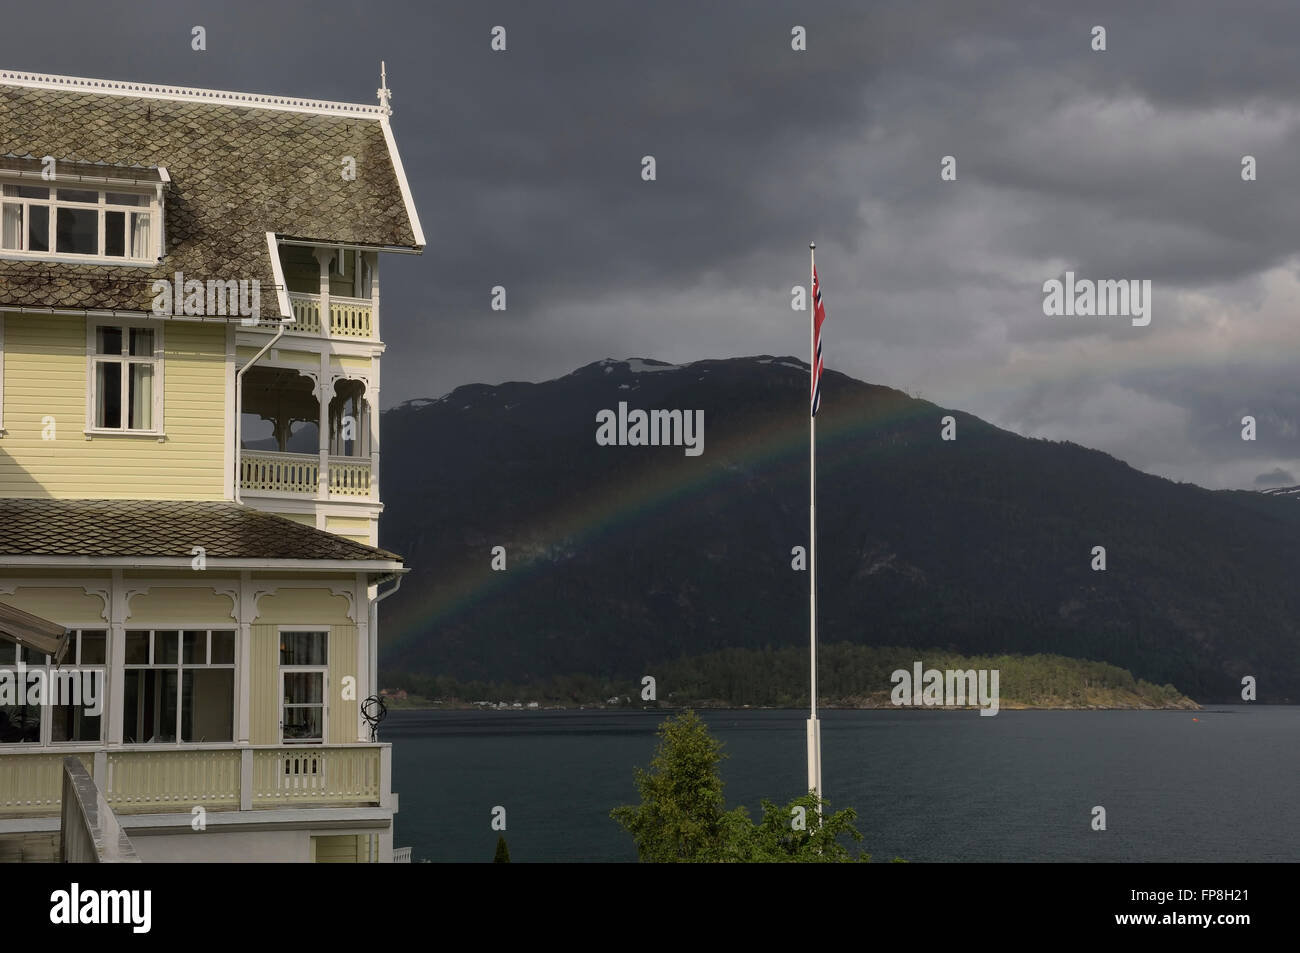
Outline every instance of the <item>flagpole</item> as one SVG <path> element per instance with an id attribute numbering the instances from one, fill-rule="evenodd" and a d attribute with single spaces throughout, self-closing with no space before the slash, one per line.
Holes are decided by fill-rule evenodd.
<path id="1" fill-rule="evenodd" d="M 816 531 L 816 458 L 815 418 L 811 402 L 815 397 L 817 363 L 816 344 L 815 256 L 815 243 L 810 243 L 809 330 L 810 336 L 810 438 L 809 446 L 810 458 L 810 506 L 809 510 L 810 530 L 808 557 L 808 566 L 810 586 L 810 715 L 807 724 L 807 763 L 808 787 L 818 798 L 817 808 L 819 819 L 821 815 L 820 799 L 822 794 L 820 728 L 817 712 L 816 624 L 817 620 Z"/>

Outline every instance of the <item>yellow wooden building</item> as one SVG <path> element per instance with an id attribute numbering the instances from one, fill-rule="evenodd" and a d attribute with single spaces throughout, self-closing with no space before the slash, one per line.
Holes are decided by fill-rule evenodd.
<path id="1" fill-rule="evenodd" d="M 144 861 L 393 861 L 391 746 L 373 741 L 362 703 L 377 692 L 378 605 L 406 571 L 400 557 L 379 547 L 380 260 L 384 253 L 420 253 L 424 239 L 390 126 L 387 89 L 369 105 L 0 71 L 0 638 L 0 859 L 39 857 L 58 832 L 62 759 L 73 754 L 85 764 Z M 57 658 L 23 640 L 23 627 L 41 622 L 65 632 Z"/>

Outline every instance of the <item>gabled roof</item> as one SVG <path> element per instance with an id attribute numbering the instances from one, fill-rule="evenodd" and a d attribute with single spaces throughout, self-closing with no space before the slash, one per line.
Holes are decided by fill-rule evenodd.
<path id="1" fill-rule="evenodd" d="M 193 547 L 202 547 L 208 563 L 227 560 L 253 564 L 286 560 L 330 563 L 330 568 L 348 568 L 337 564 L 368 564 L 349 567 L 358 570 L 392 568 L 402 557 L 288 519 L 229 502 L 49 499 L 0 499 L 0 566 L 34 565 L 73 557 L 161 565 L 167 560 L 181 560 L 187 565 L 194 558 Z M 277 562 L 281 568 L 294 568 Z"/>
<path id="2" fill-rule="evenodd" d="M 388 124 L 388 108 L 170 87 L 160 87 L 0 71 L 0 153 L 9 168 L 53 155 L 58 171 L 110 175 L 110 166 L 131 170 L 142 181 L 158 178 L 157 167 L 165 167 L 166 257 L 156 268 L 0 259 L 0 305 L 149 312 L 152 282 L 182 271 L 187 279 L 260 280 L 265 300 L 273 300 L 274 281 L 266 234 L 340 244 L 419 249 L 424 241 Z M 343 179 L 343 158 L 356 159 L 356 180 Z"/>

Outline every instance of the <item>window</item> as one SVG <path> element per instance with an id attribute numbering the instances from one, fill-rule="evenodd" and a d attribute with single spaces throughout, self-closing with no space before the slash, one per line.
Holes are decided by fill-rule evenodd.
<path id="1" fill-rule="evenodd" d="M 143 193 L 13 184 L 3 184 L 0 188 L 0 251 L 16 255 L 38 257 L 67 257 L 105 261 L 153 262 L 158 256 L 153 225 L 157 218 L 151 194 Z"/>
<path id="2" fill-rule="evenodd" d="M 233 630 L 127 630 L 125 637 L 125 680 L 123 714 L 123 743 L 165 743 L 228 742 L 233 740 L 235 634 Z"/>
<path id="3" fill-rule="evenodd" d="M 327 632 L 323 631 L 280 631 L 280 679 L 282 704 L 281 735 L 283 743 L 323 743 L 326 718 Z"/>
<path id="4" fill-rule="evenodd" d="M 107 632 L 103 630 L 75 630 L 70 637 L 69 649 L 61 667 L 51 667 L 49 656 L 6 642 L 0 644 L 0 744 L 99 743 L 102 739 L 102 713 L 106 695 Z"/>
<path id="5" fill-rule="evenodd" d="M 90 399 L 89 428 L 97 431 L 158 433 L 161 429 L 162 365 L 161 328 L 121 324 L 117 325 L 90 325 L 90 334 Z"/>

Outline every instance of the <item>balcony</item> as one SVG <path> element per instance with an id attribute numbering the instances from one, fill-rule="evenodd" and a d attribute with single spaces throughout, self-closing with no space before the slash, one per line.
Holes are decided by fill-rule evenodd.
<path id="1" fill-rule="evenodd" d="M 321 295 L 298 292 L 288 292 L 295 323 L 286 326 L 286 334 L 349 340 L 375 341 L 372 300 L 367 299 L 330 295 L 328 325 L 322 322 Z M 258 324 L 259 329 L 275 329 L 280 323 L 277 318 L 264 318 Z"/>
<path id="2" fill-rule="evenodd" d="M 259 747 L 198 745 L 181 747 L 84 748 L 73 745 L 54 748 L 10 749 L 0 753 L 0 817 L 51 817 L 60 814 L 63 758 L 71 755 L 79 758 L 104 792 L 108 805 L 118 814 L 188 813 L 197 805 L 211 811 L 280 809 L 301 807 L 390 806 L 391 744 L 368 744 Z"/>
<path id="3" fill-rule="evenodd" d="M 317 497 L 320 487 L 320 457 L 316 454 L 241 450 L 240 459 L 241 491 L 251 493 L 268 493 L 310 497 Z M 327 490 L 329 498 L 372 499 L 371 462 L 370 458 L 342 457 L 329 456 Z"/>

